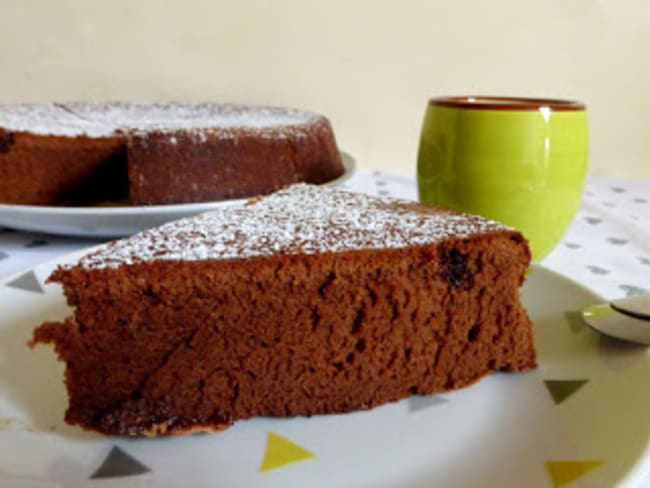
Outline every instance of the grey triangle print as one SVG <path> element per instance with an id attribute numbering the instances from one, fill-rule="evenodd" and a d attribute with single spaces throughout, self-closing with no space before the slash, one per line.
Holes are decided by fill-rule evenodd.
<path id="1" fill-rule="evenodd" d="M 419 411 L 443 404 L 450 401 L 438 395 L 417 395 L 409 398 L 408 403 L 408 408 L 410 413 Z"/>
<path id="2" fill-rule="evenodd" d="M 567 242 L 565 242 L 565 246 L 570 249 L 577 249 L 581 248 L 581 245 L 577 243 Z"/>
<path id="3" fill-rule="evenodd" d="M 38 293 L 43 294 L 44 291 L 38 279 L 33 271 L 29 271 L 11 281 L 6 283 L 6 286 L 26 291 Z"/>
<path id="4" fill-rule="evenodd" d="M 26 244 L 25 245 L 26 248 L 33 248 L 38 247 L 45 246 L 49 244 L 47 240 L 40 238 L 33 240 Z"/>
<path id="5" fill-rule="evenodd" d="M 623 245 L 627 244 L 628 240 L 623 238 L 614 237 L 610 237 L 606 239 L 608 240 L 607 241 L 614 245 Z"/>
<path id="6" fill-rule="evenodd" d="M 644 295 L 650 293 L 650 290 L 640 287 L 634 285 L 622 284 L 618 287 L 625 292 L 628 297 Z"/>
<path id="7" fill-rule="evenodd" d="M 101 465 L 90 478 L 93 479 L 110 478 L 130 476 L 140 475 L 146 473 L 151 472 L 151 469 L 146 466 L 117 446 L 113 447 Z"/>
<path id="8" fill-rule="evenodd" d="M 601 275 L 605 275 L 610 273 L 610 271 L 604 268 L 600 267 L 596 265 L 587 265 L 586 268 L 590 270 L 593 274 Z"/>

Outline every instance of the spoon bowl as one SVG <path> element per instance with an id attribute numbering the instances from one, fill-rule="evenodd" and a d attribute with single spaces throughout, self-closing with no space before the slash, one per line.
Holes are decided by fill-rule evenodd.
<path id="1" fill-rule="evenodd" d="M 608 304 L 601 304 L 588 307 L 582 311 L 582 317 L 589 326 L 602 333 L 615 338 L 650 346 L 650 296 L 643 296 L 615 300 Z"/>

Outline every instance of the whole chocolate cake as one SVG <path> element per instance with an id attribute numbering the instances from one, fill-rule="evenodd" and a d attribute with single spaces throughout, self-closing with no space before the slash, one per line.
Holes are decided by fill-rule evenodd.
<path id="1" fill-rule="evenodd" d="M 77 264 L 58 268 L 49 280 L 60 283 L 75 314 L 63 322 L 46 322 L 34 331 L 33 343 L 54 342 L 59 357 L 67 364 L 65 378 L 70 400 L 66 421 L 107 434 L 151 436 L 223 429 L 237 420 L 257 416 L 296 416 L 367 409 L 411 395 L 447 391 L 472 384 L 493 370 L 518 371 L 536 367 L 531 321 L 519 301 L 519 289 L 530 260 L 528 245 L 520 233 L 491 221 L 402 201 L 378 198 L 308 185 L 295 185 L 239 208 L 229 208 L 168 224 L 107 245 L 82 258 Z"/>
<path id="2" fill-rule="evenodd" d="M 64 103 L 45 104 L 0 105 L 0 203 L 29 204 L 84 204 L 92 201 L 125 199 L 135 205 L 181 203 L 246 197 L 269 193 L 294 182 L 323 183 L 342 175 L 343 168 L 330 123 L 325 117 L 311 112 L 282 108 L 219 104 L 139 103 Z"/>

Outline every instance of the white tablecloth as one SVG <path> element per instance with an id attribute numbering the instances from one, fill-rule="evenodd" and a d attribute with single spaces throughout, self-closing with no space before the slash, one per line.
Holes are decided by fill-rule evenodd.
<path id="1" fill-rule="evenodd" d="M 613 180 L 593 177 L 588 179 L 583 200 L 576 218 L 558 247 L 543 261 L 543 265 L 573 279 L 608 299 L 650 292 L 650 182 Z M 20 232 L 9 229 L 0 229 L 0 279 L 40 263 L 86 247 L 95 245 L 101 241 Z M 414 176 L 373 171 L 359 171 L 342 186 L 348 189 L 378 195 L 387 195 L 416 200 L 417 194 Z"/>

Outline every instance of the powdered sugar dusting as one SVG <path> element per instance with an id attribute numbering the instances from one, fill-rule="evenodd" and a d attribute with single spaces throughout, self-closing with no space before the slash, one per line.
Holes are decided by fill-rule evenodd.
<path id="1" fill-rule="evenodd" d="M 123 240 L 106 245 L 94 253 L 82 258 L 80 265 L 89 269 L 114 267 L 153 260 L 180 260 L 237 259 L 278 254 L 312 254 L 366 249 L 399 248 L 430 243 L 453 236 L 462 238 L 488 231 L 508 229 L 495 222 L 476 217 L 423 208 L 411 202 L 375 197 L 312 185 L 297 184 L 245 206 L 226 208 L 170 223 Z"/>
<path id="2" fill-rule="evenodd" d="M 321 121 L 323 117 L 312 112 L 286 108 L 207 103 L 195 104 L 167 103 L 129 103 L 78 102 L 57 104 L 21 104 L 0 106 L 0 127 L 12 131 L 46 135 L 104 137 L 132 132 L 157 130 L 161 131 L 215 129 L 244 129 L 254 131 L 265 131 L 269 129 L 289 129 Z"/>
<path id="3" fill-rule="evenodd" d="M 222 128 L 266 128 L 305 124 L 321 117 L 315 113 L 287 108 L 206 103 L 192 104 L 170 103 L 122 103 L 81 102 L 63 104 L 67 108 L 87 120 L 98 120 L 122 130 L 136 129 L 151 130 L 163 130 Z"/>
<path id="4" fill-rule="evenodd" d="M 108 137 L 114 132 L 114 127 L 105 126 L 82 119 L 74 114 L 64 110 L 54 104 L 44 103 L 42 104 L 24 104 L 0 105 L 0 128 L 15 132 L 27 132 L 40 135 L 54 135 L 68 137 L 73 137 L 84 135 L 99 137 Z"/>

